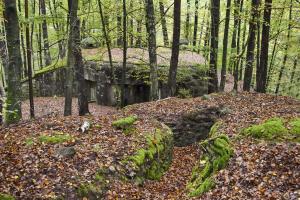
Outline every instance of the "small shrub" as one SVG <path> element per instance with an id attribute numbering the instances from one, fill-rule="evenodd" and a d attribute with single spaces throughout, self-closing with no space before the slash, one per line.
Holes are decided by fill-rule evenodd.
<path id="1" fill-rule="evenodd" d="M 191 98 L 192 96 L 191 91 L 189 89 L 181 88 L 178 90 L 178 95 L 176 95 L 180 98 Z"/>

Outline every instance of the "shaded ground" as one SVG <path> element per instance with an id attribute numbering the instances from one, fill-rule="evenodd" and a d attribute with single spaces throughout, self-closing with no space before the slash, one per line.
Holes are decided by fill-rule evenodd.
<path id="1" fill-rule="evenodd" d="M 46 199 L 58 193 L 68 193 L 71 199 L 74 186 L 80 181 L 84 182 L 90 180 L 97 168 L 117 162 L 123 155 L 133 153 L 133 147 L 144 144 L 135 137 L 126 137 L 119 132 L 111 129 L 110 124 L 114 117 L 110 114 L 118 112 L 112 109 L 91 105 L 91 111 L 95 115 L 83 118 L 74 116 L 65 118 L 58 116 L 62 113 L 63 105 L 61 100 L 43 99 L 35 102 L 39 105 L 44 105 L 36 111 L 42 116 L 50 110 L 46 107 L 50 105 L 51 111 L 57 113 L 57 117 L 45 116 L 33 122 L 22 122 L 18 125 L 0 130 L 0 191 L 10 193 L 16 196 Z M 300 116 L 300 102 L 291 98 L 253 93 L 227 94 L 212 95 L 208 101 L 201 98 L 186 99 L 170 98 L 154 102 L 145 103 L 128 106 L 125 110 L 125 115 L 137 114 L 142 120 L 137 123 L 139 130 L 146 131 L 150 129 L 151 119 L 154 118 L 166 123 L 174 123 L 182 114 L 193 110 L 198 107 L 221 105 L 226 106 L 230 111 L 221 119 L 225 125 L 222 129 L 233 141 L 235 153 L 227 168 L 221 171 L 216 177 L 216 187 L 201 197 L 194 199 L 300 199 L 299 189 L 300 175 L 300 147 L 299 143 L 277 143 L 257 141 L 247 138 L 240 140 L 235 138 L 240 131 L 251 124 L 257 124 L 271 117 L 279 117 L 290 118 Z M 120 182 L 115 180 L 106 195 L 106 199 L 192 199 L 186 195 L 185 186 L 189 180 L 192 168 L 201 155 L 197 145 L 180 148 L 174 148 L 173 161 L 169 170 L 160 181 L 146 181 L 143 187 L 130 183 Z M 78 154 L 67 160 L 61 160 L 54 157 L 53 152 L 56 147 L 36 144 L 30 148 L 26 147 L 25 138 L 29 137 L 36 137 L 41 134 L 50 134 L 56 130 L 70 133 L 74 137 L 78 138 L 76 142 Z M 95 126 L 88 134 L 81 134 L 75 130 L 86 118 L 102 126 L 98 130 Z M 101 151 L 93 148 L 99 144 Z M 24 113 L 29 108 L 24 106 Z M 72 145 L 72 141 L 64 145 Z"/>
<path id="2" fill-rule="evenodd" d="M 185 66 L 199 64 L 203 64 L 205 63 L 205 59 L 201 55 L 194 52 L 183 50 L 181 50 L 179 56 L 179 65 L 181 66 Z M 132 63 L 149 63 L 149 58 L 148 49 L 133 48 L 129 48 L 127 54 L 127 58 L 128 56 L 127 62 Z M 98 48 L 96 49 L 83 49 L 82 52 L 84 57 L 88 60 L 92 58 L 104 61 L 109 61 L 108 56 L 107 49 L 103 48 Z M 172 49 L 168 48 L 159 47 L 157 50 L 157 59 L 158 65 L 169 65 L 170 63 L 171 54 L 171 50 Z M 118 48 L 114 48 L 113 50 L 112 48 L 112 57 L 114 62 L 122 62 L 123 60 L 123 50 Z"/>
<path id="3" fill-rule="evenodd" d="M 64 111 L 64 97 L 36 97 L 34 98 L 35 110 L 35 116 L 38 118 L 48 116 L 62 116 Z M 117 111 L 114 107 L 102 106 L 98 105 L 95 103 L 90 103 L 89 106 L 89 110 L 92 115 L 97 116 L 101 116 L 110 115 L 116 113 Z M 22 115 L 23 119 L 28 119 L 30 118 L 29 105 L 29 100 L 28 100 L 22 103 Z M 73 98 L 73 102 L 72 113 L 75 116 L 79 115 L 78 114 L 78 103 L 77 98 Z"/>

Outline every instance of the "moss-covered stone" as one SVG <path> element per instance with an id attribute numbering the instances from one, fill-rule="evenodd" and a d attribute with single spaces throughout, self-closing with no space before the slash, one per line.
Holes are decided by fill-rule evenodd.
<path id="1" fill-rule="evenodd" d="M 90 200 L 94 200 L 103 199 L 103 197 L 107 189 L 107 170 L 99 170 L 99 171 L 95 173 L 94 179 L 89 183 L 82 183 L 77 189 L 77 196 L 82 199 L 83 198 L 87 198 Z"/>
<path id="2" fill-rule="evenodd" d="M 133 155 L 127 158 L 124 162 L 126 163 L 128 171 L 126 173 L 131 179 L 138 180 L 142 183 L 144 179 L 159 180 L 161 177 L 168 168 L 170 164 L 172 159 L 173 141 L 173 136 L 172 131 L 167 127 L 165 126 L 161 129 L 157 129 L 154 135 L 147 136 L 147 144 L 145 148 L 139 150 Z"/>
<path id="3" fill-rule="evenodd" d="M 40 142 L 45 143 L 54 144 L 61 143 L 65 142 L 70 141 L 74 138 L 68 134 L 63 133 L 59 132 L 58 132 L 53 135 L 42 135 L 38 137 L 40 138 L 38 138 Z"/>
<path id="4" fill-rule="evenodd" d="M 131 128 L 134 123 L 137 119 L 137 117 L 135 116 L 128 116 L 130 117 L 122 118 L 120 119 L 113 122 L 112 121 L 112 126 L 118 129 L 127 130 L 125 129 Z"/>
<path id="5" fill-rule="evenodd" d="M 14 200 L 16 199 L 12 196 L 7 194 L 0 193 L 0 200 Z"/>
<path id="6" fill-rule="evenodd" d="M 244 134 L 255 138 L 264 139 L 269 139 L 267 140 L 283 137 L 288 134 L 288 129 L 285 127 L 283 119 L 279 118 L 271 118 L 265 122 L 258 125 L 253 125 L 243 131 Z"/>
<path id="7" fill-rule="evenodd" d="M 296 136 L 300 136 L 300 118 L 295 118 L 297 119 L 294 119 L 289 122 L 289 124 L 291 127 L 290 133 Z"/>
<path id="8" fill-rule="evenodd" d="M 225 168 L 229 161 L 229 160 L 233 153 L 233 149 L 232 149 L 228 138 L 226 135 L 222 134 L 217 135 L 218 132 L 216 130 L 217 125 L 212 129 L 214 137 L 210 138 L 205 141 L 200 143 L 203 149 L 205 149 L 205 153 L 203 157 L 194 168 L 191 179 L 187 186 L 188 191 L 190 196 L 198 196 L 206 192 L 214 186 L 213 175 L 217 173 L 221 169 Z"/>

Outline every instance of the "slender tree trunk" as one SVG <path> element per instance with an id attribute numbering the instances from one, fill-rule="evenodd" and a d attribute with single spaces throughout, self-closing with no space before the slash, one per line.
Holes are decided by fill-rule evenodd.
<path id="1" fill-rule="evenodd" d="M 278 36 L 275 39 L 273 48 L 272 49 L 271 57 L 268 71 L 267 75 L 267 79 L 266 88 L 268 88 L 270 81 L 270 77 L 271 79 L 274 63 L 274 62 L 276 55 L 276 51 L 278 43 L 279 36 L 280 30 L 281 29 L 279 29 L 276 34 Z M 282 21 L 284 14 L 284 12 L 285 8 L 283 7 L 280 13 L 280 17 L 278 25 L 278 27 L 281 27 Z M 285 5 L 286 1 L 285 0 L 283 5 Z"/>
<path id="2" fill-rule="evenodd" d="M 200 53 L 202 38 L 204 30 L 204 26 L 208 26 L 208 24 L 205 25 L 206 17 L 206 15 L 207 3 L 205 3 L 204 10 L 205 10 L 203 18 L 201 25 L 199 40 L 198 47 L 199 45 L 198 52 L 199 53 Z"/>
<path id="3" fill-rule="evenodd" d="M 245 56 L 241 55 L 241 60 L 239 68 L 239 80 L 242 80 L 243 79 L 243 75 L 244 61 L 244 57 Z M 246 20 L 245 18 L 243 28 L 242 43 L 243 47 L 245 44 L 246 39 L 246 35 L 247 25 Z"/>
<path id="4" fill-rule="evenodd" d="M 225 19 L 224 35 L 223 44 L 223 49 L 222 64 L 221 77 L 220 86 L 220 90 L 223 91 L 224 91 L 226 79 L 227 61 L 227 56 L 228 38 L 229 28 L 230 16 L 231 0 L 227 0 L 226 16 Z"/>
<path id="5" fill-rule="evenodd" d="M 127 55 L 127 27 L 126 20 L 127 16 L 126 5 L 126 0 L 123 0 L 123 57 L 122 74 L 122 82 L 121 99 L 121 106 L 124 107 L 128 104 L 126 94 L 126 73 Z"/>
<path id="6" fill-rule="evenodd" d="M 290 41 L 292 25 L 292 16 L 293 4 L 292 0 L 290 2 L 289 15 L 288 30 L 287 37 L 287 41 L 284 48 L 284 52 L 283 63 L 280 69 L 278 79 L 276 86 L 275 94 L 278 94 L 279 92 L 281 81 L 283 75 L 284 69 L 285 69 L 288 56 L 289 41 Z"/>
<path id="7" fill-rule="evenodd" d="M 40 0 L 40 4 L 41 14 L 43 15 L 44 19 L 42 23 L 42 28 L 44 47 L 44 51 L 45 65 L 47 66 L 51 64 L 51 57 L 49 49 L 49 45 L 48 28 L 47 23 L 45 18 L 47 13 L 46 14 L 46 9 L 45 0 Z"/>
<path id="8" fill-rule="evenodd" d="M 0 82 L 0 127 L 3 123 L 3 107 L 5 96 L 5 91 L 1 80 Z"/>
<path id="9" fill-rule="evenodd" d="M 234 86 L 233 90 L 236 91 L 237 91 L 238 70 L 238 47 L 239 49 L 237 42 L 237 38 L 239 22 L 239 10 L 240 0 L 234 0 L 235 4 L 234 17 L 234 30 L 232 40 L 232 51 L 233 53 L 231 57 L 231 67 L 233 71 L 234 79 Z"/>
<path id="10" fill-rule="evenodd" d="M 34 108 L 33 91 L 32 74 L 32 61 L 31 57 L 32 51 L 31 47 L 30 34 L 29 25 L 27 22 L 25 30 L 26 44 L 27 62 L 28 70 L 28 74 L 29 92 L 30 110 L 30 117 L 33 118 L 34 118 Z M 29 17 L 28 13 L 28 9 L 29 5 L 28 4 L 28 0 L 24 0 L 25 4 L 25 19 L 27 19 L 27 21 Z"/>
<path id="11" fill-rule="evenodd" d="M 292 85 L 294 81 L 295 74 L 297 65 L 300 58 L 300 57 L 299 53 L 298 55 L 295 59 L 293 64 L 293 68 L 291 76 L 290 83 Z"/>
<path id="12" fill-rule="evenodd" d="M 24 28 L 22 23 L 20 23 L 20 34 L 21 44 L 23 59 L 22 58 L 23 62 L 23 70 L 22 68 L 23 73 L 21 73 L 21 77 L 23 78 L 27 76 L 27 64 L 26 51 L 24 39 Z M 20 0 L 18 0 L 18 10 L 21 15 L 22 12 L 22 5 Z"/>
<path id="13" fill-rule="evenodd" d="M 272 0 L 265 0 L 264 17 L 262 32 L 261 46 L 260 61 L 259 67 L 257 70 L 257 76 L 256 80 L 257 86 L 256 90 L 259 92 L 265 93 L 266 91 L 266 86 L 268 67 L 268 52 L 269 46 L 270 28 L 271 14 L 272 4 Z"/>
<path id="14" fill-rule="evenodd" d="M 146 23 L 148 39 L 149 60 L 150 62 L 150 78 L 151 86 L 150 99 L 153 100 L 157 100 L 158 98 L 158 83 L 157 64 L 156 45 L 156 35 L 155 20 L 154 7 L 153 0 L 145 0 L 146 18 Z"/>
<path id="15" fill-rule="evenodd" d="M 99 0 L 98 1 L 98 5 L 101 19 L 101 23 L 103 32 L 105 39 L 106 44 L 108 52 L 110 67 L 111 72 L 110 73 L 111 78 L 110 76 L 110 78 L 112 83 L 114 83 L 114 74 L 113 63 L 111 49 L 111 45 L 110 41 L 111 42 L 108 34 L 106 30 L 106 25 L 103 12 L 102 5 L 101 1 Z"/>
<path id="16" fill-rule="evenodd" d="M 258 10 L 259 0 L 252 0 L 251 17 L 251 18 L 249 22 L 249 39 L 247 47 L 246 64 L 244 78 L 243 90 L 246 91 L 250 91 L 251 84 L 253 71 L 254 53 L 256 37 L 255 36 L 257 28 Z"/>
<path id="17" fill-rule="evenodd" d="M 240 42 L 241 34 L 241 15 L 243 11 L 243 5 L 244 1 L 243 0 L 239 0 L 238 2 L 239 6 L 238 21 L 238 25 L 237 42 L 237 55 L 239 55 L 239 57 L 237 59 L 234 71 L 234 90 L 237 91 L 238 91 L 238 87 L 239 73 L 240 62 L 242 55 L 240 55 L 241 49 L 241 40 Z"/>
<path id="18" fill-rule="evenodd" d="M 186 16 L 185 31 L 185 37 L 189 42 L 190 31 L 189 33 L 190 29 L 190 0 L 187 0 L 187 11 Z"/>
<path id="19" fill-rule="evenodd" d="M 19 22 L 16 5 L 16 0 L 3 0 L 4 6 L 4 14 L 6 34 L 8 54 L 9 61 L 7 70 L 5 71 L 6 77 L 7 88 L 6 101 L 4 111 L 4 119 L 6 124 L 9 124 L 17 122 L 21 119 L 22 115 L 21 110 L 21 96 L 22 92 L 21 87 L 21 80 L 22 60 L 20 48 L 20 35 Z"/>
<path id="20" fill-rule="evenodd" d="M 178 65 L 179 49 L 180 43 L 179 45 L 180 35 L 180 26 L 181 6 L 181 0 L 175 0 L 174 3 L 174 16 L 173 33 L 172 52 L 170 64 L 169 74 L 168 81 L 169 88 L 170 94 L 168 95 L 173 96 L 176 94 L 176 78 Z"/>
<path id="21" fill-rule="evenodd" d="M 137 47 L 141 48 L 142 46 L 142 34 L 141 36 L 142 30 L 142 20 L 137 20 L 137 32 L 138 34 L 136 42 L 136 47 Z"/>
<path id="22" fill-rule="evenodd" d="M 129 41 L 129 45 L 132 49 L 134 46 L 134 18 L 132 17 L 130 17 L 129 26 L 129 30 L 130 28 L 129 33 L 130 31 Z M 133 0 L 130 0 L 130 12 L 133 8 Z"/>
<path id="23" fill-rule="evenodd" d="M 2 24 L 0 31 L 0 55 L 2 66 L 5 72 L 6 71 L 8 70 L 8 58 L 7 51 L 6 47 L 7 47 L 5 38 L 5 34 L 4 25 Z M 5 92 L 4 87 L 5 79 L 3 70 L 2 69 L 0 75 L 1 75 L 0 79 L 2 79 L 0 82 L 0 125 L 2 125 L 3 121 L 3 108 L 5 100 Z"/>
<path id="24" fill-rule="evenodd" d="M 160 0 L 159 3 L 160 13 L 161 19 L 162 29 L 163 35 L 164 45 L 165 47 L 169 46 L 168 32 L 167 27 L 164 10 L 164 5 L 162 1 Z"/>
<path id="25" fill-rule="evenodd" d="M 195 0 L 195 7 L 194 22 L 194 26 L 193 41 L 193 46 L 195 47 L 197 43 L 198 26 L 198 12 L 199 4 L 198 0 Z"/>
<path id="26" fill-rule="evenodd" d="M 211 35 L 210 54 L 210 65 L 209 76 L 208 93 L 211 93 L 218 92 L 218 77 L 217 70 L 218 50 L 218 36 L 219 32 L 220 12 L 220 0 L 213 0 L 215 1 L 211 1 Z"/>
<path id="27" fill-rule="evenodd" d="M 122 18 L 119 12 L 117 12 L 117 45 L 118 47 L 122 46 L 123 43 L 122 38 Z M 120 5 L 120 0 L 117 0 L 117 5 Z"/>

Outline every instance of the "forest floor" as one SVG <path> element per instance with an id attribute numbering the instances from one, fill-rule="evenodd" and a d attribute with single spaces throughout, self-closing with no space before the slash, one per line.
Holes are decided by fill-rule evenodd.
<path id="1" fill-rule="evenodd" d="M 300 101 L 287 97 L 276 96 L 252 93 L 224 94 L 211 95 L 211 99 L 193 98 L 187 99 L 169 98 L 153 102 L 131 105 L 122 110 L 90 104 L 91 116 L 81 117 L 74 116 L 68 117 L 62 117 L 63 105 L 63 98 L 38 98 L 36 102 L 36 108 L 38 119 L 21 121 L 19 124 L 0 129 L 0 193 L 8 193 L 19 199 L 49 199 L 63 194 L 69 199 L 74 199 L 73 192 L 80 182 L 87 182 L 91 179 L 99 167 L 115 165 L 124 156 L 132 154 L 139 147 L 144 145 L 139 136 L 142 132 L 151 130 L 153 118 L 168 124 L 176 122 L 183 114 L 203 106 L 209 107 L 219 105 L 225 106 L 230 109 L 230 113 L 219 119 L 226 125 L 221 128 L 231 139 L 234 147 L 234 154 L 226 168 L 222 170 L 215 176 L 216 184 L 214 188 L 197 199 L 300 199 L 300 143 L 286 141 L 270 142 L 243 137 L 238 137 L 242 129 L 252 124 L 258 124 L 272 117 L 281 117 L 285 119 L 300 117 Z M 173 151 L 173 160 L 169 169 L 159 181 L 146 181 L 142 187 L 132 183 L 113 180 L 106 194 L 106 199 L 189 199 L 185 188 L 190 178 L 192 169 L 202 154 L 197 144 L 185 147 L 175 147 Z M 65 159 L 58 158 L 53 154 L 60 145 L 40 144 L 36 138 L 42 135 L 50 135 L 56 132 L 62 132 L 70 134 L 74 139 L 62 144 L 66 146 L 76 146 L 76 153 L 74 157 Z M 111 122 L 121 116 L 134 115 L 140 117 L 137 123 L 138 131 L 138 136 L 127 136 L 112 128 Z M 92 123 L 92 127 L 87 134 L 82 134 L 76 130 L 86 119 Z M 28 116 L 28 105 L 24 103 L 23 110 L 24 116 Z M 32 141 L 28 142 L 31 137 Z"/>

